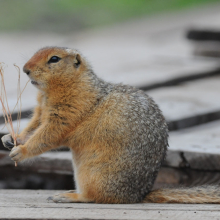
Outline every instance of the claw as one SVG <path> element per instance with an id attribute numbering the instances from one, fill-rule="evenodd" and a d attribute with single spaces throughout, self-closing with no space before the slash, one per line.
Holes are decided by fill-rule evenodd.
<path id="1" fill-rule="evenodd" d="M 14 144 L 14 143 L 8 140 L 7 142 L 6 140 L 6 143 L 8 146 L 12 146 L 13 148 Z"/>
<path id="2" fill-rule="evenodd" d="M 5 145 L 7 145 L 8 148 L 11 149 L 15 146 L 14 145 L 11 141 L 7 141 L 6 140 Z"/>
<path id="3" fill-rule="evenodd" d="M 53 200 L 53 197 L 51 196 L 47 198 L 47 200 L 48 202 Z"/>

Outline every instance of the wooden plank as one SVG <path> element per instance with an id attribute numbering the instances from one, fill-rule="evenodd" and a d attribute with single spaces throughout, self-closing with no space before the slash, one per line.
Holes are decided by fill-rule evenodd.
<path id="1" fill-rule="evenodd" d="M 18 170 L 29 171 L 47 173 L 56 173 L 61 174 L 72 175 L 73 171 L 72 172 L 72 167 L 71 152 L 48 152 L 41 155 L 32 159 L 28 160 L 30 162 L 27 162 L 19 163 L 18 167 L 14 167 L 14 162 L 10 160 L 12 159 L 8 156 L 9 152 L 5 151 L 0 151 L 0 167 L 10 167 L 14 168 L 14 171 Z"/>
<path id="2" fill-rule="evenodd" d="M 207 56 L 219 57 L 220 55 L 220 33 L 218 30 L 214 29 L 212 31 L 209 27 L 209 29 L 191 29 L 187 34 L 187 38 L 192 41 L 192 42 L 194 45 L 194 54 L 198 55 Z"/>
<path id="3" fill-rule="evenodd" d="M 26 208 L 28 207 L 22 208 L 6 208 L 2 209 L 2 219 L 34 219 L 38 220 L 43 219 L 63 219 L 61 220 L 70 219 L 76 220 L 81 219 L 147 219 L 151 220 L 153 219 L 157 220 L 165 219 L 169 219 L 173 220 L 177 219 L 182 220 L 192 219 L 199 220 L 211 220 L 209 219 L 218 220 L 220 216 L 219 211 L 215 211 L 211 210 L 207 211 L 198 211 L 197 209 L 193 210 L 175 210 L 175 205 L 173 210 L 162 210 L 158 204 L 158 210 L 151 210 L 145 209 L 145 210 L 109 209 L 96 209 L 94 206 L 92 209 L 88 209 L 76 208 L 72 206 L 65 208 Z"/>
<path id="4" fill-rule="evenodd" d="M 212 122 L 206 124 L 186 129 L 183 129 L 179 131 L 176 131 L 170 132 L 169 144 L 170 144 L 169 150 L 172 150 L 186 152 L 209 154 L 215 155 L 219 155 L 220 153 L 220 120 Z"/>
<path id="5" fill-rule="evenodd" d="M 220 93 L 220 77 L 214 77 L 209 79 L 190 82 L 177 86 L 179 87 L 162 88 L 148 92 L 149 95 L 154 98 L 155 102 L 159 105 L 167 121 L 173 121 L 195 116 L 202 114 L 218 111 L 220 110 L 220 102 L 217 101 Z M 181 122 L 184 123 L 184 121 Z"/>
<path id="6" fill-rule="evenodd" d="M 0 219 L 72 219 L 181 219 L 205 219 L 216 219 L 220 218 L 220 205 L 209 205 L 165 204 L 100 204 L 66 203 L 66 204 L 47 202 L 46 198 L 61 191 L 23 190 L 0 190 Z"/>
<path id="7" fill-rule="evenodd" d="M 161 82 L 151 83 L 153 84 L 147 84 L 140 86 L 137 87 L 140 89 L 146 91 L 163 87 L 176 86 L 183 83 L 197 80 L 202 79 L 209 78 L 215 76 L 219 76 L 220 74 L 220 69 L 219 67 L 217 68 L 204 71 L 200 70 L 197 74 L 193 73 L 189 73 L 183 76 L 177 76 L 170 79 L 165 80 L 165 79 Z"/>

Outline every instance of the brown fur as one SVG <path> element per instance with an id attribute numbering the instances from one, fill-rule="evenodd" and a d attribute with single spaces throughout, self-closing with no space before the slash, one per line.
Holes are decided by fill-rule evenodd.
<path id="1" fill-rule="evenodd" d="M 150 192 L 166 152 L 168 143 L 168 130 L 164 117 L 156 104 L 146 93 L 130 86 L 110 84 L 98 78 L 93 72 L 85 58 L 77 51 L 66 48 L 48 47 L 40 50 L 25 64 L 24 70 L 31 79 L 33 84 L 39 89 L 37 100 L 38 104 L 34 111 L 33 117 L 27 127 L 19 134 L 18 139 L 19 146 L 13 148 L 10 154 L 11 158 L 17 162 L 33 157 L 60 146 L 67 146 L 72 150 L 74 174 L 77 192 L 69 192 L 50 197 L 54 202 L 85 202 L 108 203 L 167 202 L 186 202 L 193 203 L 218 201 L 211 199 L 214 193 L 208 194 L 195 191 L 163 189 Z M 10 134 L 1 139 L 6 147 L 6 141 L 11 139 Z M 61 59 L 54 63 L 49 62 L 54 55 Z M 203 199 L 198 200 L 201 195 L 205 195 Z M 209 200 L 204 199 L 209 196 Z"/>
<path id="2" fill-rule="evenodd" d="M 200 204 L 207 203 L 211 204 L 212 203 L 219 204 L 220 202 L 220 198 L 219 187 L 217 186 L 211 186 L 206 185 L 208 186 L 203 186 L 188 188 L 179 188 L 175 189 L 169 188 L 155 190 L 149 193 L 143 202 L 148 203 L 152 203 L 150 202 L 157 203 L 186 203 L 191 204 L 189 203 L 195 204 L 193 203 Z"/>

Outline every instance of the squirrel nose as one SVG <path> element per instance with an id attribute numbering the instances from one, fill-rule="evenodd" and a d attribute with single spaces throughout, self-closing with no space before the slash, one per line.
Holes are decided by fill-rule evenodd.
<path id="1" fill-rule="evenodd" d="M 23 69 L 23 73 L 24 71 L 28 76 L 30 74 L 30 70 L 24 67 Z"/>

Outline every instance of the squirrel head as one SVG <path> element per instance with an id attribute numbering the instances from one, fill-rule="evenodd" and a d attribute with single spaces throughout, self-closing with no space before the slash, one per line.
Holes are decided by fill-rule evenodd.
<path id="1" fill-rule="evenodd" d="M 70 83 L 79 80 L 82 74 L 88 67 L 87 63 L 81 56 L 77 50 L 61 47 L 45 47 L 36 52 L 30 60 L 24 65 L 23 70 L 29 77 L 31 81 L 37 88 L 41 90 L 45 90 L 51 86 L 58 86 L 66 83 Z"/>

